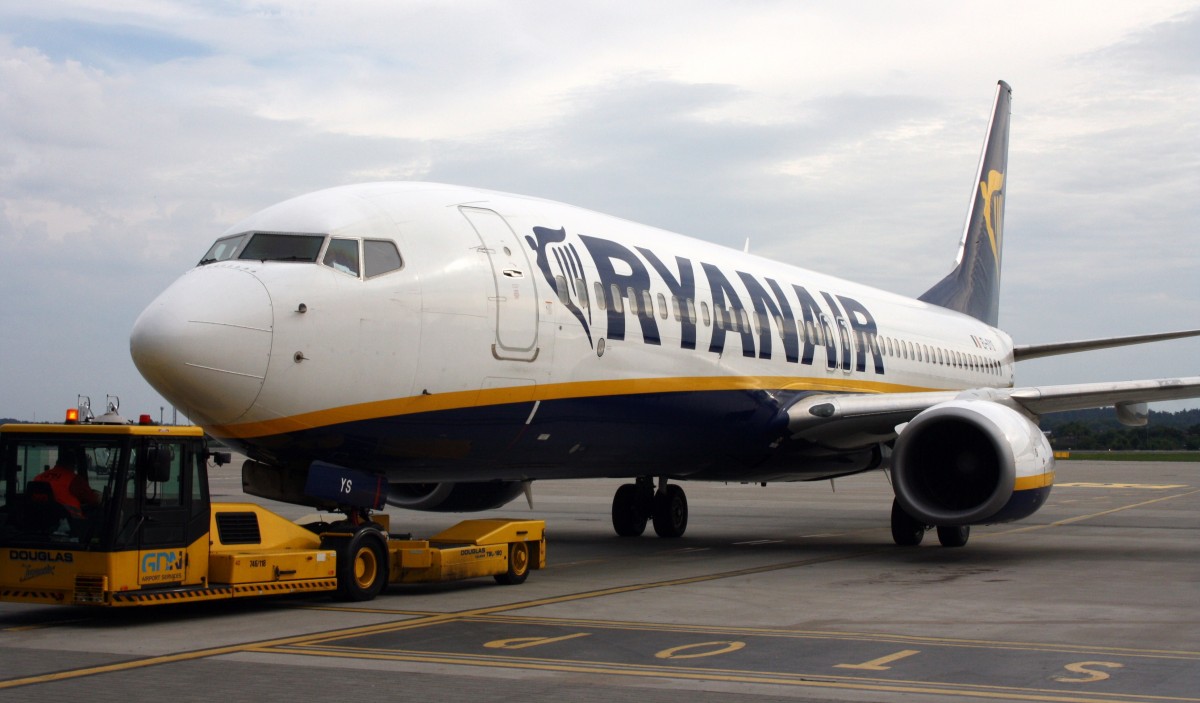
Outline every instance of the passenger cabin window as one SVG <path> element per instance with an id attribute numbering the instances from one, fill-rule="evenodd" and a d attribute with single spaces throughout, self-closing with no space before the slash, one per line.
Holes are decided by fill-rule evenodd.
<path id="1" fill-rule="evenodd" d="M 555 282 L 560 302 L 566 306 L 569 302 L 569 292 L 567 289 L 567 281 L 564 275 L 557 275 L 555 278 Z"/>
<path id="2" fill-rule="evenodd" d="M 325 239 L 324 235 L 267 233 L 251 233 L 249 240 L 242 249 L 237 258 L 243 260 L 275 261 L 282 262 L 315 262 Z"/>
<path id="3" fill-rule="evenodd" d="M 401 269 L 403 265 L 403 261 L 394 242 L 386 240 L 365 239 L 363 243 L 363 266 L 366 279 Z"/>
<path id="4" fill-rule="evenodd" d="M 612 310 L 617 313 L 623 313 L 624 309 L 623 308 L 622 298 L 619 287 L 614 283 L 610 285 L 612 301 Z"/>
<path id="5" fill-rule="evenodd" d="M 359 273 L 359 256 L 358 239 L 343 239 L 333 238 L 330 242 L 322 261 L 323 264 L 336 270 L 357 277 Z"/>
<path id="6" fill-rule="evenodd" d="M 728 312 L 725 308 L 714 304 L 713 309 L 714 324 L 717 329 L 726 330 L 729 328 Z"/>

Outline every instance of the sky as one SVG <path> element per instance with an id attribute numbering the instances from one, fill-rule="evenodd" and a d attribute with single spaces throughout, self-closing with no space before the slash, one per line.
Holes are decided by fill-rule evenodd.
<path id="1" fill-rule="evenodd" d="M 475 186 L 558 200 L 737 248 L 749 240 L 752 252 L 916 297 L 952 268 L 997 80 L 1014 87 L 1000 327 L 1024 344 L 1200 327 L 1200 3 L 1165 0 L 1120 3 L 1021 1 L 1003 3 L 786 1 L 507 2 L 68 0 L 40 3 L 0 0 L 0 417 L 55 421 L 84 394 L 100 414 L 108 394 L 120 397 L 122 414 L 172 417 L 171 408 L 141 379 L 128 354 L 129 333 L 137 315 L 235 221 L 282 200 L 325 187 L 376 180 L 425 180 Z M 1023 362 L 1015 380 L 1023 385 L 1200 375 L 1200 339 Z M 1166 410 L 1200 406 L 1190 401 L 1154 406 Z"/>

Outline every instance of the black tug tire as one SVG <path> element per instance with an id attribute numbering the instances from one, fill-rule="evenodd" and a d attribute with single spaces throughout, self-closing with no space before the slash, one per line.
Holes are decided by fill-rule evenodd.
<path id="1" fill-rule="evenodd" d="M 970 533 L 970 526 L 937 526 L 937 534 L 940 544 L 945 547 L 955 548 L 965 546 L 968 541 Z"/>
<path id="2" fill-rule="evenodd" d="M 669 484 L 661 491 L 655 495 L 653 519 L 653 523 L 656 534 L 661 538 L 677 538 L 682 536 L 686 530 L 688 522 L 688 505 L 685 492 L 679 485 Z"/>
<path id="3" fill-rule="evenodd" d="M 348 539 L 339 540 L 334 547 L 337 551 L 337 596 L 339 600 L 359 602 L 373 600 L 386 587 L 388 571 L 387 554 L 385 544 L 387 539 L 376 529 L 364 528 Z"/>
<path id="4" fill-rule="evenodd" d="M 493 576 L 496 582 L 503 585 L 517 585 L 522 583 L 527 579 L 530 569 L 530 552 L 527 542 L 514 542 L 509 545 L 508 560 L 508 567 L 507 572 Z"/>
<path id="5" fill-rule="evenodd" d="M 612 522 L 615 532 L 622 537 L 639 537 L 644 533 L 648 519 L 646 512 L 642 506 L 639 487 L 635 484 L 622 484 L 615 493 L 612 505 Z"/>
<path id="6" fill-rule="evenodd" d="M 927 526 L 921 523 L 907 513 L 894 498 L 891 511 L 891 531 L 894 542 L 901 546 L 917 546 L 922 542 Z"/>

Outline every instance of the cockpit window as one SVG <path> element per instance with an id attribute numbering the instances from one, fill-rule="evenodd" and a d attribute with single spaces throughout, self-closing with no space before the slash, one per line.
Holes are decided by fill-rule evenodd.
<path id="1" fill-rule="evenodd" d="M 365 276 L 369 278 L 402 268 L 403 262 L 394 242 L 387 240 L 373 240 L 369 239 L 363 241 Z"/>
<path id="2" fill-rule="evenodd" d="M 358 276 L 359 272 L 359 252 L 357 239 L 342 239 L 334 238 L 330 242 L 322 262 L 325 265 L 347 274 Z"/>
<path id="3" fill-rule="evenodd" d="M 200 261 L 198 265 L 203 265 L 232 258 L 238 249 L 248 237 L 248 232 L 221 238 L 216 241 Z"/>
<path id="4" fill-rule="evenodd" d="M 301 262 L 316 262 L 325 237 L 321 235 L 305 234 L 287 234 L 258 232 L 251 234 L 249 240 L 236 258 L 247 260 Z"/>

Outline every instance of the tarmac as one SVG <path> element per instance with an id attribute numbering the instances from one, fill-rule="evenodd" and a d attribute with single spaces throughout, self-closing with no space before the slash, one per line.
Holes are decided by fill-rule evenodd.
<path id="1" fill-rule="evenodd" d="M 547 520 L 548 566 L 517 587 L 482 579 L 429 586 L 394 586 L 373 602 L 350 604 L 315 595 L 114 610 L 0 604 L 0 701 L 55 700 L 124 701 L 316 700 L 406 698 L 428 701 L 852 701 L 1200 702 L 1200 463 L 1059 462 L 1057 481 L 1045 509 L 1019 523 L 975 528 L 966 548 L 941 548 L 932 533 L 919 548 L 893 546 L 887 520 L 892 492 L 882 472 L 811 484 L 732 485 L 684 483 L 691 509 L 688 532 L 680 539 L 618 538 L 608 516 L 617 481 L 536 482 L 532 512 L 521 498 L 499 511 L 466 516 L 392 511 L 393 530 L 430 535 L 468 516 L 536 517 Z M 212 478 L 213 500 L 243 500 L 237 468 L 225 467 Z M 305 508 L 274 505 L 289 518 L 301 517 Z"/>

